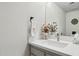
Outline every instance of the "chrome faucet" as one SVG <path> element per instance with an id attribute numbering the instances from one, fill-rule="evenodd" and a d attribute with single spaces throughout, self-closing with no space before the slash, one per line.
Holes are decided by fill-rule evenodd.
<path id="1" fill-rule="evenodd" d="M 60 37 L 58 32 L 57 35 L 57 41 L 60 41 Z"/>

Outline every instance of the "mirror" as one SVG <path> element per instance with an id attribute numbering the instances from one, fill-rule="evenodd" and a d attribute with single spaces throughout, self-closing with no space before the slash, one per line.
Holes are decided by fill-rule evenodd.
<path id="1" fill-rule="evenodd" d="M 75 3 L 67 2 L 47 2 L 49 3 L 45 2 L 47 3 L 46 8 L 46 23 L 49 24 L 53 24 L 51 23 L 55 22 L 57 26 L 57 28 L 56 32 L 61 33 L 66 36 L 72 36 L 72 32 L 75 31 L 77 33 L 79 33 L 79 22 L 78 24 L 79 18 L 79 2 L 73 2 Z M 74 25 L 76 26 L 73 26 Z"/>

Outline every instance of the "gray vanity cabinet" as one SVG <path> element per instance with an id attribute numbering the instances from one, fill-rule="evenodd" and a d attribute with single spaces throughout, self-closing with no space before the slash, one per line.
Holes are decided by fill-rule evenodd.
<path id="1" fill-rule="evenodd" d="M 57 54 L 56 53 L 50 52 L 41 48 L 40 48 L 30 45 L 30 55 L 33 56 L 61 56 Z"/>
<path id="2" fill-rule="evenodd" d="M 31 46 L 31 55 L 38 56 L 44 56 L 44 52 L 40 50 L 35 47 Z"/>

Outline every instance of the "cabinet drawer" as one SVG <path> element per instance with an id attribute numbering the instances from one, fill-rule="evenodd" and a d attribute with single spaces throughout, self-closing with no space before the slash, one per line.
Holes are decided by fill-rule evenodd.
<path id="1" fill-rule="evenodd" d="M 32 53 L 37 56 L 44 56 L 44 52 L 41 52 L 43 51 L 36 49 L 38 48 L 32 47 L 31 48 L 31 53 Z"/>
<path id="2" fill-rule="evenodd" d="M 55 53 L 46 53 L 46 56 L 61 56 Z"/>
<path id="3" fill-rule="evenodd" d="M 32 54 L 31 54 L 31 56 L 36 56 Z"/>

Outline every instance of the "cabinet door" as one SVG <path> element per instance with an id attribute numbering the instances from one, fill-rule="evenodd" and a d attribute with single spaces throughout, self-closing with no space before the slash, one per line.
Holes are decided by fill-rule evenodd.
<path id="1" fill-rule="evenodd" d="M 31 55 L 32 56 L 37 56 L 32 53 L 31 54 Z"/>
<path id="2" fill-rule="evenodd" d="M 34 47 L 31 47 L 31 53 L 35 55 L 36 56 L 44 56 L 44 52 L 41 51 L 41 50 Z"/>

